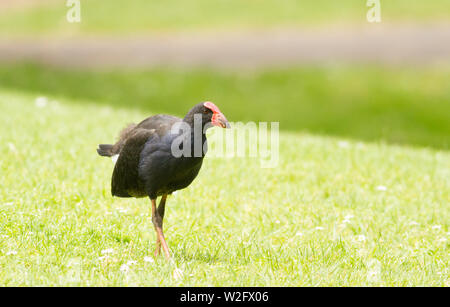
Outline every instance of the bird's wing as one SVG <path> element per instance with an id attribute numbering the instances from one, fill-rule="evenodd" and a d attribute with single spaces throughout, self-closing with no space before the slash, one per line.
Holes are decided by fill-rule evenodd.
<path id="1" fill-rule="evenodd" d="M 146 119 L 136 126 L 139 128 L 150 129 L 154 129 L 159 136 L 161 137 L 169 133 L 171 129 L 174 124 L 181 121 L 182 119 L 174 116 L 168 115 L 156 115 Z"/>
<path id="2" fill-rule="evenodd" d="M 135 124 L 131 124 L 121 131 L 119 138 L 116 144 L 112 146 L 108 147 L 108 156 L 112 156 L 120 154 L 127 141 L 130 137 L 134 136 L 136 130 L 139 129 L 154 130 L 161 137 L 167 134 L 175 123 L 181 121 L 182 119 L 174 116 L 168 115 L 156 115 L 148 118 L 143 121 L 137 125 Z M 99 154 L 103 155 L 102 152 L 104 151 L 100 148 Z"/>
<path id="3" fill-rule="evenodd" d="M 145 194 L 141 195 L 134 195 L 139 193 L 139 191 L 144 190 L 144 187 L 140 187 L 140 182 L 138 173 L 138 169 L 140 160 L 140 156 L 145 144 L 153 138 L 159 138 L 154 129 L 149 130 L 141 128 L 136 128 L 128 137 L 120 152 L 120 155 L 115 166 L 112 178 L 112 195 L 120 197 L 136 197 L 145 196 Z"/>

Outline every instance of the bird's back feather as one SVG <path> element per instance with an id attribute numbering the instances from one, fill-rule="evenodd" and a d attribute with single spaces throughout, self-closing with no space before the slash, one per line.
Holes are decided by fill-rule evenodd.
<path id="1" fill-rule="evenodd" d="M 112 179 L 112 195 L 120 197 L 143 197 L 147 196 L 145 188 L 139 178 L 138 168 L 139 166 L 141 153 L 145 145 L 149 140 L 149 139 L 158 137 L 156 134 L 154 129 L 150 130 L 137 128 L 129 135 L 124 144 L 115 166 Z"/>

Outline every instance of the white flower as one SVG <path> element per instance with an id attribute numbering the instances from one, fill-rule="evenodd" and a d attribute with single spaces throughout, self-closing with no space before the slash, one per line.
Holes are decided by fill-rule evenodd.
<path id="1" fill-rule="evenodd" d="M 129 266 L 135 265 L 138 263 L 136 261 L 130 260 L 132 261 L 128 261 L 127 264 Z"/>
<path id="2" fill-rule="evenodd" d="M 316 229 L 314 230 L 323 230 L 324 228 L 319 226 L 314 228 Z"/>
<path id="3" fill-rule="evenodd" d="M 115 253 L 114 249 L 110 248 L 108 249 L 102 250 L 101 253 L 103 255 L 107 254 L 111 254 Z"/>
<path id="4" fill-rule="evenodd" d="M 379 280 L 379 276 L 380 272 L 377 270 L 373 270 L 369 271 L 367 275 L 367 279 L 371 282 L 377 282 Z"/>
<path id="5" fill-rule="evenodd" d="M 441 229 L 441 225 L 435 225 L 431 227 L 433 228 L 431 229 L 436 230 L 440 230 Z"/>
<path id="6" fill-rule="evenodd" d="M 366 236 L 362 235 L 358 235 L 357 238 L 357 239 L 359 242 L 363 242 L 366 241 Z"/>
<path id="7" fill-rule="evenodd" d="M 304 236 L 303 235 L 303 233 L 299 232 L 297 232 L 295 236 L 300 237 Z"/>
<path id="8" fill-rule="evenodd" d="M 349 220 L 353 218 L 355 216 L 351 215 L 347 215 L 343 218 L 346 220 Z"/>
<path id="9" fill-rule="evenodd" d="M 128 273 L 130 268 L 129 267 L 127 264 L 123 264 L 120 268 L 120 271 L 124 273 Z"/>
<path id="10" fill-rule="evenodd" d="M 48 99 L 45 97 L 41 96 L 41 97 L 36 98 L 35 103 L 36 107 L 40 108 L 44 108 L 46 107 L 48 103 Z"/>
<path id="11" fill-rule="evenodd" d="M 387 191 L 387 187 L 382 185 L 378 186 L 375 188 L 379 191 Z"/>
<path id="12" fill-rule="evenodd" d="M 17 149 L 15 145 L 12 143 L 8 143 L 8 147 L 11 152 L 16 153 L 17 153 Z"/>
<path id="13" fill-rule="evenodd" d="M 154 263 L 154 259 L 151 257 L 144 257 L 144 262 L 153 263 Z"/>
<path id="14" fill-rule="evenodd" d="M 8 256 L 12 255 L 16 255 L 17 253 L 17 251 L 11 250 L 13 251 L 9 251 L 5 254 Z"/>
<path id="15" fill-rule="evenodd" d="M 339 141 L 338 144 L 339 147 L 344 148 L 348 148 L 349 146 L 349 142 L 345 141 Z"/>
<path id="16" fill-rule="evenodd" d="M 443 243 L 447 241 L 447 238 L 443 237 L 442 237 L 437 241 Z"/>
<path id="17" fill-rule="evenodd" d="M 280 224 L 280 221 L 278 220 L 275 221 L 276 224 Z"/>
<path id="18" fill-rule="evenodd" d="M 414 221 L 411 221 L 409 224 L 409 225 L 413 226 L 417 226 L 420 224 Z"/>

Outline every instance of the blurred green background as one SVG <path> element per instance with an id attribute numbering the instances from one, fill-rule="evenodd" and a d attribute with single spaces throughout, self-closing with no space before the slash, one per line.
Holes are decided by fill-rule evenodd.
<path id="1" fill-rule="evenodd" d="M 373 141 L 385 141 L 393 143 L 426 146 L 447 149 L 450 143 L 450 70 L 435 68 L 382 68 L 371 65 L 360 67 L 307 67 L 250 72 L 229 72 L 200 69 L 172 69 L 93 71 L 60 69 L 29 64 L 0 67 L 0 82 L 3 88 L 25 91 L 38 96 L 43 95 L 59 99 L 68 98 L 81 104 L 92 103 L 116 107 L 137 109 L 150 113 L 167 113 L 181 116 L 201 99 L 216 101 L 233 121 L 279 121 L 281 130 L 301 131 Z"/>
<path id="2" fill-rule="evenodd" d="M 281 129 L 351 137 L 367 140 L 382 140 L 395 143 L 448 148 L 450 131 L 448 116 L 450 112 L 450 65 L 406 67 L 389 67 L 370 64 L 341 64 L 325 67 L 310 65 L 296 65 L 290 69 L 263 68 L 252 72 L 236 70 L 224 72 L 211 69 L 153 68 L 112 70 L 66 69 L 25 63 L 13 64 L 4 61 L 0 66 L 0 83 L 1 87 L 18 89 L 40 95 L 54 95 L 116 106 L 125 106 L 151 111 L 181 114 L 199 99 L 212 99 L 225 106 L 233 120 L 281 121 Z M 178 0 L 158 1 L 137 0 L 125 2 L 120 0 L 108 1 L 96 0 L 82 1 L 82 23 L 67 23 L 65 1 L 45 1 L 23 1 L 29 4 L 4 6 L 0 15 L 0 37 L 7 39 L 48 37 L 52 39 L 90 37 L 126 37 L 189 31 L 197 32 L 213 31 L 239 32 L 245 29 L 332 28 L 338 25 L 367 25 L 366 15 L 368 8 L 365 1 L 357 0 L 331 1 L 220 0 L 216 1 L 202 0 L 182 1 Z M 403 24 L 447 23 L 450 10 L 450 1 L 437 0 L 431 2 L 398 0 L 382 2 L 382 25 Z"/>
<path id="3" fill-rule="evenodd" d="M 339 1 L 325 0 L 308 1 L 304 0 L 175 0 L 158 1 L 138 0 L 127 1 L 119 0 L 96 0 L 82 1 L 83 22 L 79 24 L 68 24 L 65 18 L 67 10 L 62 0 L 35 1 L 43 4 L 26 9 L 4 10 L 0 19 L 0 34 L 7 35 L 94 35 L 100 34 L 111 35 L 124 35 L 149 32 L 198 30 L 202 31 L 223 30 L 240 30 L 244 28 L 260 29 L 277 27 L 322 26 L 333 24 L 367 24 L 365 17 L 368 10 L 365 0 L 343 0 Z M 392 1 L 382 1 L 383 22 L 399 23 L 406 22 L 432 22 L 449 20 L 450 1 L 442 0 L 425 1 L 417 0 L 394 0 Z"/>
<path id="4" fill-rule="evenodd" d="M 281 129 L 358 138 L 366 140 L 382 140 L 395 143 L 448 148 L 450 131 L 450 70 L 449 65 L 399 67 L 371 64 L 338 63 L 332 66 L 296 65 L 291 69 L 263 68 L 251 72 L 235 69 L 225 72 L 212 69 L 154 68 L 102 70 L 88 69 L 68 69 L 25 63 L 13 64 L 4 61 L 0 66 L 0 86 L 17 89 L 40 95 L 52 95 L 116 106 L 123 106 L 158 112 L 169 112 L 181 115 L 199 99 L 215 100 L 227 110 L 233 120 L 281 121 Z M 82 1 L 82 23 L 68 23 L 66 19 L 67 8 L 64 1 L 36 1 L 23 1 L 29 5 L 5 5 L 0 14 L 0 37 L 8 39 L 48 37 L 48 39 L 94 37 L 98 38 L 140 36 L 144 39 L 147 35 L 189 31 L 200 32 L 239 32 L 245 29 L 303 29 L 320 28 L 331 29 L 337 25 L 367 26 L 366 14 L 368 9 L 366 1 L 356 0 L 333 1 L 263 0 L 202 0 L 182 1 L 178 0 L 158 1 L 136 0 L 124 2 L 120 0 L 106 1 L 98 0 Z M 431 2 L 398 0 L 382 2 L 382 26 L 400 24 L 448 23 L 450 1 L 436 0 Z"/>

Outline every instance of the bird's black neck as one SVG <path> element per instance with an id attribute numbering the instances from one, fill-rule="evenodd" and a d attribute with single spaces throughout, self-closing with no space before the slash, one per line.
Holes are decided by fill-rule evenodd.
<path id="1" fill-rule="evenodd" d="M 185 134 L 185 139 L 187 145 L 188 143 L 191 151 L 191 157 L 202 158 L 206 155 L 207 149 L 207 140 L 205 132 L 206 132 L 206 123 L 202 122 L 202 118 L 201 115 L 197 117 L 193 116 L 196 114 L 187 113 L 189 114 L 183 119 L 183 122 L 187 124 L 183 129 L 184 131 L 181 133 Z M 186 131 L 188 126 L 190 131 Z"/>

